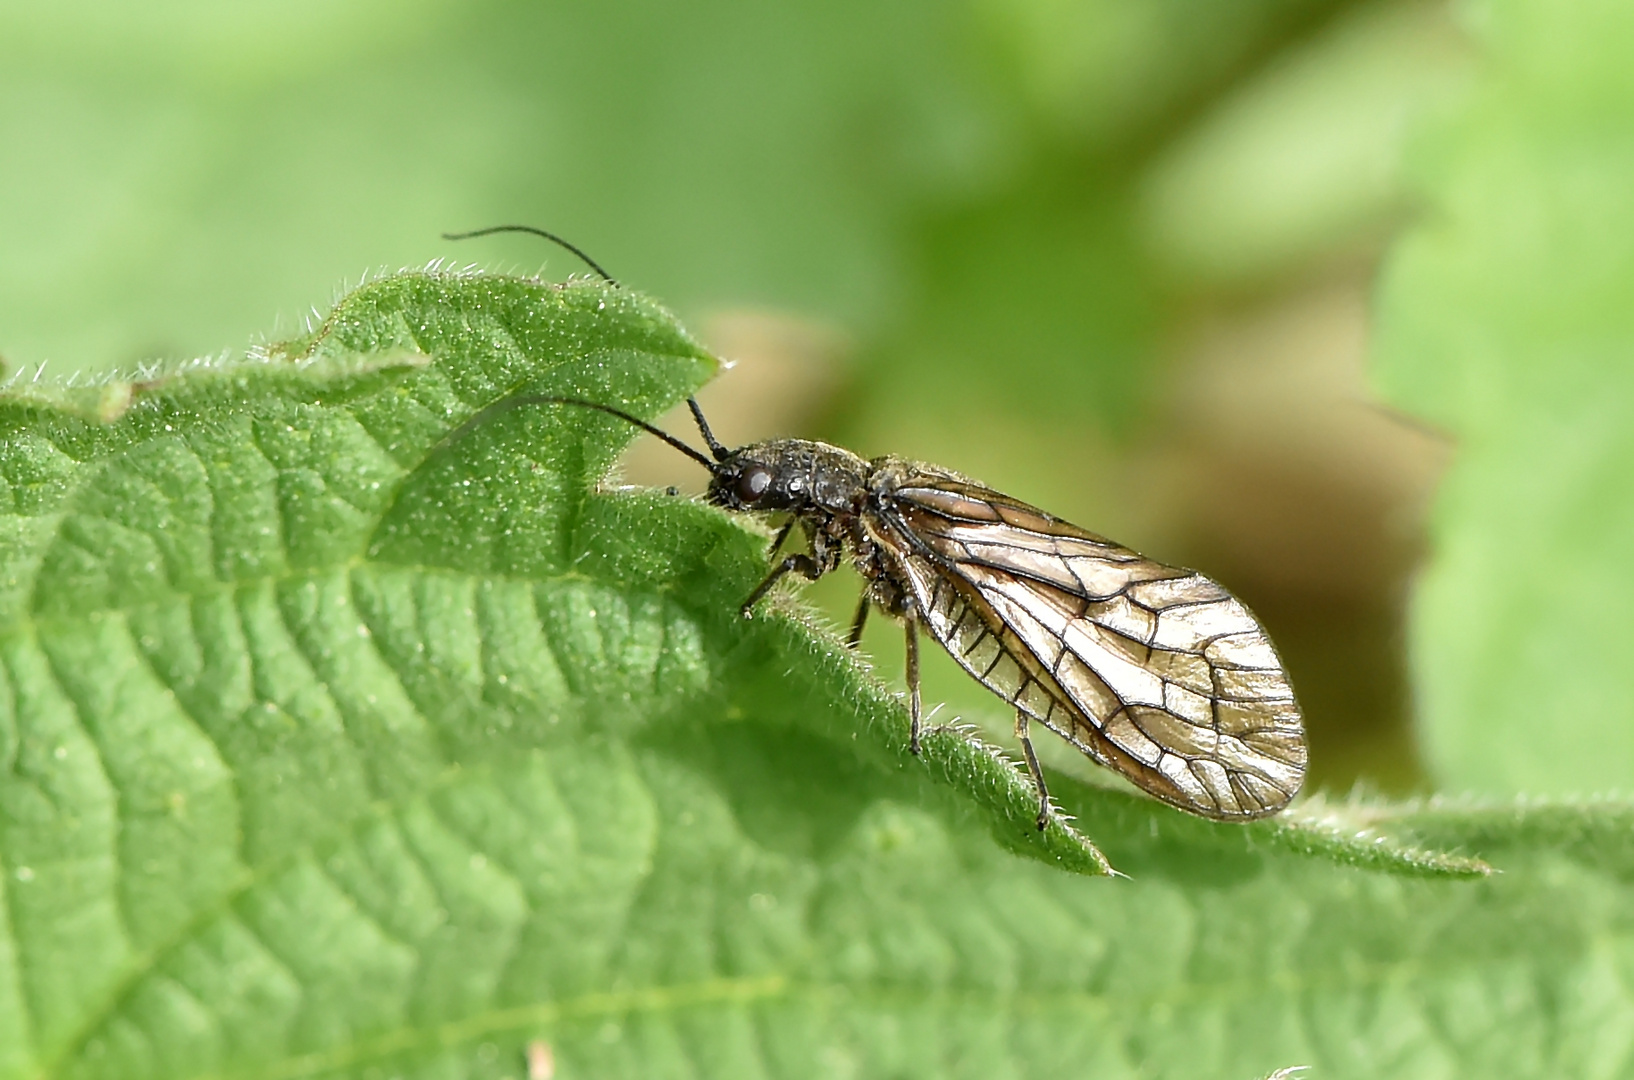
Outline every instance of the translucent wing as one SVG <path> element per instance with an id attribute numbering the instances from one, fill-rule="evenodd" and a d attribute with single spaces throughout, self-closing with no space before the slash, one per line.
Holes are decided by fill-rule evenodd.
<path id="1" fill-rule="evenodd" d="M 1001 697 L 1158 798 L 1194 813 L 1218 819 L 1248 819 L 1273 813 L 1287 804 L 1301 786 L 1306 764 L 1301 716 L 1285 673 L 1270 640 L 1248 609 L 1216 583 L 1192 571 L 1169 567 L 961 478 L 917 466 L 896 484 L 876 521 L 876 539 L 896 564 L 929 631 L 968 672 Z"/>

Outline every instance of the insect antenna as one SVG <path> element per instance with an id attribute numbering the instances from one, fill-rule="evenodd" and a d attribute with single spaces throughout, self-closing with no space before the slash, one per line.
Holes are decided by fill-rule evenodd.
<path id="1" fill-rule="evenodd" d="M 705 438 L 716 456 L 714 460 L 672 435 L 647 422 L 619 409 L 600 403 L 581 399 L 562 397 L 540 397 L 533 400 L 539 403 L 551 403 L 573 405 L 603 412 L 623 420 L 653 435 L 702 465 L 712 473 L 719 473 L 722 467 L 717 463 L 730 453 L 709 434 L 707 427 L 703 428 Z M 702 424 L 701 414 L 693 398 L 689 398 L 688 403 Z"/>
<path id="2" fill-rule="evenodd" d="M 520 232 L 540 237 L 556 244 L 579 258 L 606 282 L 616 287 L 620 284 L 585 252 L 574 244 L 555 234 L 539 228 L 523 225 L 501 225 L 460 233 L 442 233 L 444 240 L 460 240 L 504 232 Z"/>
<path id="3" fill-rule="evenodd" d="M 564 404 L 591 409 L 611 415 L 646 431 L 705 467 L 712 473 L 719 473 L 722 469 L 716 461 L 672 435 L 643 420 L 615 407 L 583 399 L 550 395 L 522 395 L 500 400 L 478 411 L 439 441 L 428 457 L 446 450 L 466 434 L 498 415 L 526 406 L 549 404 Z"/>
<path id="4" fill-rule="evenodd" d="M 575 398 L 530 395 L 498 402 L 480 411 L 441 441 L 445 447 L 472 428 L 496 414 L 530 404 L 568 404 L 598 410 L 622 419 L 652 434 L 706 467 L 713 473 L 718 472 L 717 463 L 726 460 L 733 452 L 714 436 L 695 398 L 689 396 L 687 403 L 704 440 L 714 457 L 713 461 L 695 449 L 669 434 L 623 411 L 600 403 Z M 459 233 L 443 233 L 445 240 L 461 240 L 504 232 L 518 232 L 541 237 L 560 246 L 579 258 L 609 284 L 616 287 L 620 284 L 584 251 L 561 236 L 536 227 L 524 225 L 500 225 Z"/>
<path id="5" fill-rule="evenodd" d="M 717 461 L 723 461 L 731 455 L 732 451 L 720 442 L 713 434 L 695 398 L 688 396 L 687 403 L 703 438 Z"/>

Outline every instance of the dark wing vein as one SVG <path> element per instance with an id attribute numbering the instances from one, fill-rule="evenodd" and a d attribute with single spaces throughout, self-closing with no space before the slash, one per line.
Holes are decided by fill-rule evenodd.
<path id="1" fill-rule="evenodd" d="M 1193 572 L 1160 564 L 1014 500 L 962 480 L 922 474 L 897 487 L 877 539 L 899 568 L 929 631 L 966 670 L 999 696 L 1160 799 L 1204 816 L 1229 819 L 1261 817 L 1285 806 L 1301 786 L 1306 762 L 1301 716 L 1285 673 L 1270 640 L 1248 609 L 1213 581 Z"/>

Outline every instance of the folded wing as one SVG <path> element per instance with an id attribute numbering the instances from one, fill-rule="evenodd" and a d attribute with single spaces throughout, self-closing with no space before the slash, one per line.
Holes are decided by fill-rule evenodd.
<path id="1" fill-rule="evenodd" d="M 960 479 L 928 474 L 911 476 L 897 489 L 877 539 L 901 570 L 929 632 L 982 684 L 1088 754 L 1167 803 L 1215 819 L 1249 819 L 1277 812 L 1298 792 L 1307 763 L 1301 717 L 1285 672 L 1270 640 L 1248 609 L 1220 586 L 1195 572 L 1162 565 L 1015 500 Z"/>

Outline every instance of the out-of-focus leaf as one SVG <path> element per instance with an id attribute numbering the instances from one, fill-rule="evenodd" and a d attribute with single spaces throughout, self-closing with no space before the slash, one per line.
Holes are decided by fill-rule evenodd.
<path id="1" fill-rule="evenodd" d="M 188 0 L 140 7 L 87 0 L 67 5 L 0 4 L 0 141 L 15 166 L 0 173 L 0 348 L 13 362 L 62 370 L 213 352 L 280 318 L 301 319 L 311 298 L 383 266 L 422 265 L 434 257 L 572 268 L 569 257 L 519 237 L 448 246 L 438 233 L 509 221 L 533 222 L 574 238 L 614 271 L 690 310 L 724 304 L 773 306 L 840 321 L 858 332 L 888 325 L 916 292 L 914 220 L 1024 183 L 1035 158 L 1074 151 L 1083 141 L 1076 126 L 1037 122 L 1067 100 L 1132 132 L 1163 122 L 1174 104 L 1217 82 L 1333 0 L 1271 0 L 1208 7 L 1202 19 L 1190 4 L 1017 5 L 986 11 L 922 0 L 901 4 L 760 5 L 724 0 L 687 4 L 541 5 L 512 1 L 323 4 L 283 0 L 224 5 Z M 1106 81 L 1067 76 L 1061 98 L 1026 91 L 1039 49 L 1069 41 L 1081 53 L 1115 25 L 1120 42 L 1086 69 Z"/>
<path id="2" fill-rule="evenodd" d="M 1467 51 L 1444 10 L 1423 6 L 1364 6 L 1224 99 L 1157 161 L 1147 184 L 1146 225 L 1155 253 L 1172 272 L 1200 283 L 1251 285 L 1360 243 L 1376 243 L 1408 209 L 1410 190 L 1403 170 L 1407 141 L 1467 81 Z"/>
<path id="3" fill-rule="evenodd" d="M 1633 8 L 1610 0 L 1571 5 L 1495 0 L 1469 9 L 1484 55 L 1479 90 L 1466 113 L 1422 143 L 1419 163 L 1428 201 L 1422 220 L 1393 253 L 1380 306 L 1379 380 L 1393 402 L 1445 430 L 1457 449 L 1434 518 L 1434 556 L 1419 584 L 1413 610 L 1412 649 L 1426 755 L 1444 785 L 1457 791 L 1566 793 L 1628 788 L 1634 767 L 1634 448 L 1634 183 Z"/>
<path id="4" fill-rule="evenodd" d="M 1338 5 L 1331 0 L 1253 0 L 1230 4 L 1201 4 L 1186 0 L 983 0 L 976 6 L 983 26 L 996 44 L 1024 98 L 1047 125 L 1100 149 L 1166 120 L 1202 91 L 1217 87 L 1266 48 L 1326 17 Z"/>
<path id="5" fill-rule="evenodd" d="M 621 276 L 655 287 L 684 307 L 725 301 L 777 305 L 855 321 L 878 316 L 897 297 L 892 222 L 914 200 L 964 190 L 1004 160 L 1005 105 L 985 99 L 962 50 L 958 10 L 934 3 L 753 6 L 739 2 L 583 6 L 429 0 L 332 5 L 274 1 L 222 6 L 191 0 L 139 8 L 88 0 L 62 7 L 0 4 L 0 139 L 13 166 L 0 174 L 0 349 L 16 363 L 52 362 L 52 371 L 213 352 L 282 316 L 287 333 L 311 299 L 383 266 L 423 265 L 433 256 L 578 270 L 567 255 L 518 237 L 451 246 L 440 232 L 520 220 L 568 234 Z"/>

